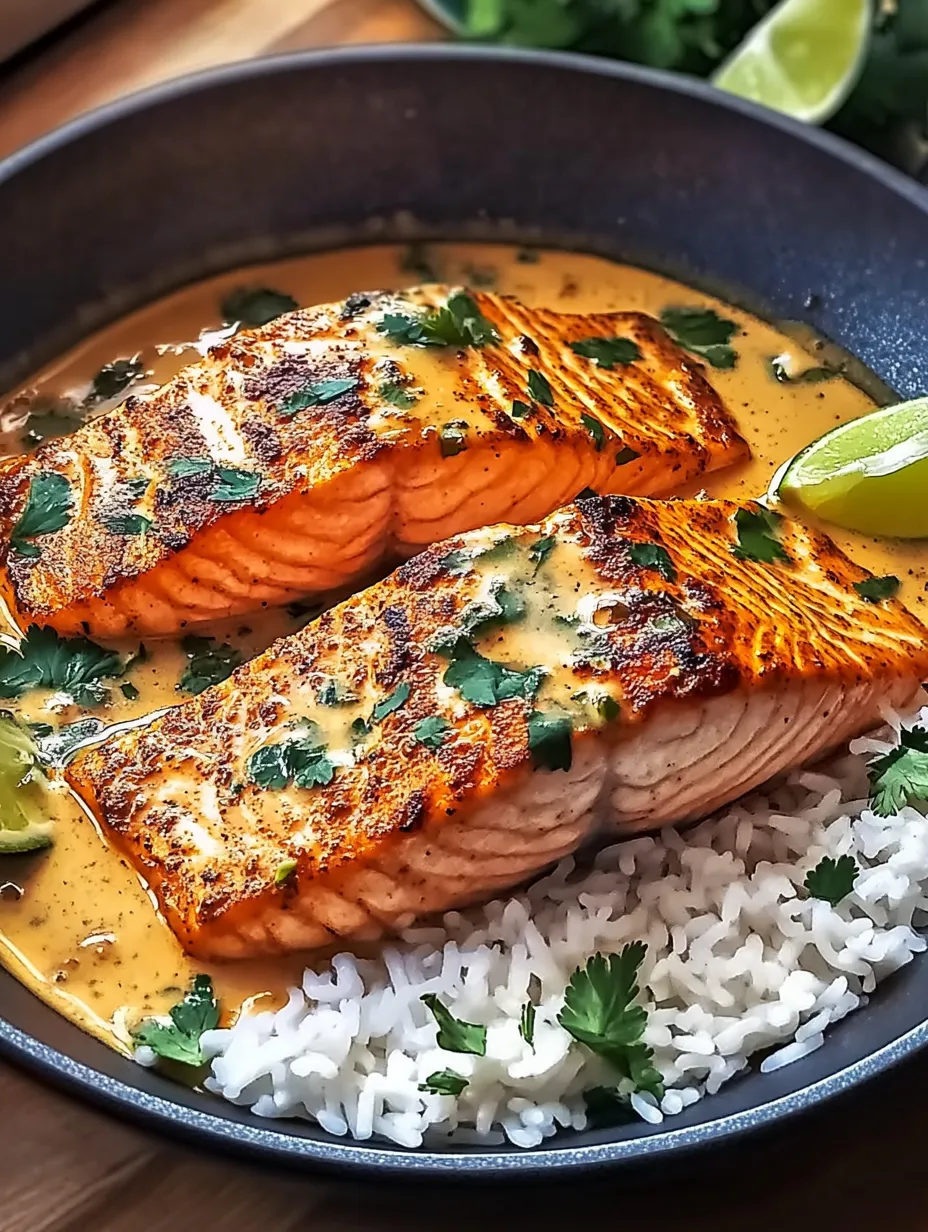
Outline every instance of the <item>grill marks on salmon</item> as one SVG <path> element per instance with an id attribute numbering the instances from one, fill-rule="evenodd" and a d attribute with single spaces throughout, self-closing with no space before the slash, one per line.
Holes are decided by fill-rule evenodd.
<path id="1" fill-rule="evenodd" d="M 167 919 L 187 951 L 204 958 L 236 958 L 375 938 L 420 916 L 481 899 L 526 879 L 596 834 L 625 834 L 700 817 L 791 766 L 810 761 L 881 720 L 881 706 L 906 707 L 928 672 L 928 631 L 896 600 L 868 603 L 854 587 L 868 576 L 820 533 L 783 521 L 772 532 L 789 558 L 771 563 L 739 555 L 738 505 L 720 501 L 652 501 L 591 496 L 529 528 L 497 525 L 431 547 L 377 584 L 327 612 L 194 700 L 80 755 L 67 773 L 71 783 L 153 889 Z"/>
<path id="2" fill-rule="evenodd" d="M 486 346 L 405 345 L 383 331 L 385 316 L 417 317 L 447 302 L 452 289 L 433 285 L 400 295 L 376 293 L 281 317 L 260 330 L 235 335 L 149 397 L 129 397 L 122 406 L 5 467 L 0 476 L 0 589 L 21 628 L 33 622 L 96 636 L 167 634 L 182 628 L 350 585 L 385 562 L 399 560 L 447 536 L 497 521 L 535 522 L 585 489 L 648 495 L 666 494 L 688 480 L 748 457 L 747 446 L 699 364 L 675 346 L 654 319 L 633 312 L 583 316 L 528 309 L 512 299 L 474 292 L 473 301 L 497 334 Z M 64 516 L 22 540 L 23 514 L 48 475 L 65 484 Z M 613 335 L 633 340 L 641 358 L 609 369 L 572 352 L 570 342 Z"/>

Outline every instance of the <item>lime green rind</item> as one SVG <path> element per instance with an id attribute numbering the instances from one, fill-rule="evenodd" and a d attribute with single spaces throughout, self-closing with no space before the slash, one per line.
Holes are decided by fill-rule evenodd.
<path id="1" fill-rule="evenodd" d="M 30 734 L 8 713 L 0 711 L 0 855 L 18 854 L 40 850 L 52 845 L 54 824 L 47 814 L 47 781 L 39 763 L 37 750 Z"/>

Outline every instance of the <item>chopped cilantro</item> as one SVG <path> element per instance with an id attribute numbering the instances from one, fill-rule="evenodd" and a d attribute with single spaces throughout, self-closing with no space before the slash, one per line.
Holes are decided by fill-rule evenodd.
<path id="1" fill-rule="evenodd" d="M 853 584 L 854 589 L 860 597 L 869 602 L 874 603 L 893 598 L 898 593 L 901 584 L 899 578 L 893 575 L 873 576 Z"/>
<path id="2" fill-rule="evenodd" d="M 281 790 L 293 784 L 300 788 L 328 785 L 334 779 L 335 767 L 329 758 L 325 747 L 314 733 L 306 738 L 295 737 L 261 747 L 250 756 L 247 763 L 247 775 L 250 781 L 266 790 Z"/>
<path id="3" fill-rule="evenodd" d="M 539 688 L 545 671 L 539 667 L 523 671 L 508 668 L 484 657 L 475 651 L 465 638 L 460 638 L 451 650 L 452 661 L 442 677 L 445 684 L 458 690 L 464 699 L 477 706 L 490 707 L 510 698 L 519 697 L 529 700 L 533 699 Z"/>
<path id="4" fill-rule="evenodd" d="M 140 693 L 137 687 L 130 682 L 126 682 L 120 685 L 120 690 L 122 694 L 127 700 L 132 701 L 138 700 Z"/>
<path id="5" fill-rule="evenodd" d="M 431 345 L 466 347 L 479 347 L 498 341 L 498 334 L 490 322 L 484 317 L 473 298 L 463 290 L 452 294 L 445 306 L 429 314 L 422 323 L 426 342 Z"/>
<path id="6" fill-rule="evenodd" d="M 107 692 L 101 681 L 121 676 L 125 670 L 122 659 L 116 651 L 100 646 L 84 637 L 62 638 L 51 628 L 31 625 L 17 651 L 0 646 L 0 697 L 15 699 L 31 688 L 45 688 L 67 693 L 80 705 L 93 706 L 106 700 Z"/>
<path id="7" fill-rule="evenodd" d="M 328 405 L 356 389 L 360 383 L 358 377 L 350 377 L 318 381 L 292 393 L 281 402 L 277 409 L 284 416 L 290 418 L 303 410 L 311 407 Z"/>
<path id="8" fill-rule="evenodd" d="M 536 1011 L 534 1003 L 529 999 L 523 1007 L 520 1019 L 520 1034 L 525 1041 L 529 1046 L 533 1046 Z"/>
<path id="9" fill-rule="evenodd" d="M 535 574 L 542 567 L 557 544 L 556 536 L 551 535 L 546 537 L 539 539 L 529 547 L 529 554 L 535 565 Z"/>
<path id="10" fill-rule="evenodd" d="M 401 708 L 409 698 L 411 691 L 411 686 L 404 681 L 390 694 L 373 707 L 371 718 L 372 723 L 379 723 L 386 717 Z"/>
<path id="11" fill-rule="evenodd" d="M 661 324 L 676 344 L 703 359 L 711 365 L 720 369 L 732 369 L 737 364 L 737 353 L 730 343 L 738 328 L 737 324 L 719 316 L 714 310 L 691 306 L 667 307 L 660 315 Z"/>
<path id="12" fill-rule="evenodd" d="M 803 882 L 804 887 L 811 896 L 826 901 L 835 907 L 851 892 L 860 869 L 851 855 L 843 855 L 835 859 L 825 856 L 808 874 Z"/>
<path id="13" fill-rule="evenodd" d="M 215 638 L 196 635 L 188 635 L 182 639 L 181 645 L 190 660 L 183 672 L 177 687 L 181 691 L 196 695 L 226 679 L 242 662 L 243 657 L 240 651 L 226 643 L 215 645 Z"/>
<path id="14" fill-rule="evenodd" d="M 425 1081 L 419 1085 L 419 1090 L 430 1094 L 449 1095 L 455 1097 L 459 1096 L 468 1085 L 468 1079 L 450 1070 L 442 1070 L 429 1075 Z"/>
<path id="15" fill-rule="evenodd" d="M 516 252 L 516 261 L 521 264 L 537 264 L 540 260 L 540 253 L 536 249 L 528 247 L 523 247 Z"/>
<path id="16" fill-rule="evenodd" d="M 909 728 L 902 727 L 899 734 L 899 745 L 888 753 L 874 759 L 868 766 L 872 810 L 879 816 L 891 816 L 912 800 L 928 801 L 928 729 L 917 725 Z"/>
<path id="17" fill-rule="evenodd" d="M 192 457 L 178 457 L 167 460 L 166 469 L 171 478 L 182 479 L 208 474 L 213 471 L 214 464 L 210 458 Z"/>
<path id="18" fill-rule="evenodd" d="M 611 369 L 618 365 L 627 365 L 641 358 L 641 353 L 637 344 L 631 339 L 624 337 L 590 337 L 571 343 L 571 350 L 582 357 L 594 360 L 600 368 Z"/>
<path id="19" fill-rule="evenodd" d="M 405 345 L 426 344 L 426 339 L 422 321 L 408 315 L 396 313 L 386 313 L 377 326 L 378 332 L 382 333 L 392 342 Z"/>
<path id="20" fill-rule="evenodd" d="M 573 695 L 571 699 L 579 702 L 593 711 L 600 722 L 606 723 L 612 722 L 620 716 L 621 710 L 618 701 L 607 692 L 584 689 Z"/>
<path id="21" fill-rule="evenodd" d="M 145 372 L 144 366 L 136 357 L 129 359 L 118 359 L 102 367 L 93 378 L 91 400 L 97 402 L 105 401 L 115 397 L 122 393 L 136 380 L 143 376 Z"/>
<path id="22" fill-rule="evenodd" d="M 146 534 L 154 524 L 152 520 L 142 515 L 136 514 L 129 514 L 105 519 L 101 523 L 108 532 L 115 535 L 130 536 L 138 536 Z"/>
<path id="23" fill-rule="evenodd" d="M 467 449 L 466 434 L 469 424 L 463 420 L 453 420 L 441 425 L 438 432 L 441 456 L 446 457 L 456 456 Z"/>
<path id="24" fill-rule="evenodd" d="M 394 381 L 386 381 L 379 386 L 379 395 L 386 402 L 401 410 L 410 410 L 417 402 L 419 397 L 409 392 L 401 383 Z"/>
<path id="25" fill-rule="evenodd" d="M 257 493 L 261 483 L 261 475 L 252 472 L 235 468 L 217 466 L 215 470 L 216 482 L 208 497 L 213 501 L 220 503 L 236 503 L 252 501 Z"/>
<path id="26" fill-rule="evenodd" d="M 571 741 L 573 725 L 569 716 L 546 714 L 540 711 L 534 711 L 528 721 L 528 744 L 536 766 L 552 770 L 569 770 L 572 763 L 572 746 Z"/>
<path id="27" fill-rule="evenodd" d="M 666 549 L 657 544 L 645 542 L 629 544 L 629 556 L 633 563 L 640 567 L 653 569 L 657 572 L 667 581 L 673 583 L 676 579 L 676 572 L 671 558 Z"/>
<path id="28" fill-rule="evenodd" d="M 59 473 L 42 471 L 32 477 L 23 510 L 11 533 L 10 547 L 21 556 L 33 558 L 40 556 L 40 548 L 30 540 L 62 530 L 70 521 L 73 511 L 73 497 L 68 479 Z"/>
<path id="29" fill-rule="evenodd" d="M 580 418 L 581 422 L 593 441 L 597 452 L 601 452 L 605 444 L 605 432 L 601 423 L 593 417 L 586 414 L 581 414 Z"/>
<path id="30" fill-rule="evenodd" d="M 22 448 L 27 450 L 48 439 L 53 439 L 72 433 L 85 422 L 85 411 L 75 401 L 64 396 L 42 395 L 35 397 L 30 403 L 26 420 L 21 429 Z"/>
<path id="31" fill-rule="evenodd" d="M 511 418 L 516 419 L 525 418 L 531 414 L 532 408 L 530 404 L 524 401 L 518 399 L 513 401 L 511 411 Z"/>
<path id="32" fill-rule="evenodd" d="M 451 725 L 447 720 L 439 716 L 430 716 L 419 721 L 414 729 L 413 734 L 415 740 L 426 747 L 433 750 L 440 748 L 446 741 Z"/>
<path id="33" fill-rule="evenodd" d="M 276 869 L 274 879 L 275 885 L 280 886 L 290 879 L 292 875 L 297 869 L 298 860 L 292 858 L 282 861 Z"/>
<path id="34" fill-rule="evenodd" d="M 618 452 L 615 459 L 616 465 L 620 466 L 625 465 L 635 460 L 641 456 L 637 451 L 632 448 L 624 445 Z"/>
<path id="35" fill-rule="evenodd" d="M 334 678 L 329 677 L 324 680 L 317 693 L 317 699 L 319 704 L 329 707 L 337 707 L 352 704 L 358 700 L 357 696 L 348 688 Z"/>
<path id="36" fill-rule="evenodd" d="M 831 379 L 840 375 L 839 370 L 826 366 L 812 366 L 792 376 L 780 355 L 768 360 L 768 370 L 777 382 L 788 384 L 819 383 Z"/>
<path id="37" fill-rule="evenodd" d="M 606 956 L 598 952 L 581 968 L 574 972 L 565 993 L 565 1002 L 557 1020 L 575 1039 L 606 1060 L 624 1077 L 631 1080 L 636 1089 L 651 1092 L 659 1098 L 662 1094 L 661 1077 L 653 1066 L 653 1051 L 641 1041 L 647 1023 L 647 1012 L 634 1002 L 639 993 L 637 975 L 646 953 L 646 946 L 640 941 L 624 946 L 620 953 Z"/>
<path id="38" fill-rule="evenodd" d="M 734 555 L 740 559 L 749 559 L 764 563 L 789 562 L 791 558 L 779 540 L 778 534 L 782 516 L 759 505 L 749 508 L 739 509 L 733 516 L 738 535 L 737 545 L 732 549 Z"/>
<path id="39" fill-rule="evenodd" d="M 241 326 L 256 328 L 264 325 L 284 314 L 296 310 L 299 306 L 296 300 L 284 293 L 272 289 L 259 287 L 238 287 L 229 292 L 222 300 L 220 309 L 223 320 L 226 324 L 237 323 Z"/>
<path id="40" fill-rule="evenodd" d="M 472 1054 L 480 1056 L 485 1056 L 487 1030 L 486 1026 L 470 1023 L 456 1018 L 435 994 L 428 993 L 421 996 L 420 1000 L 430 1009 L 438 1024 L 437 1045 L 447 1051 Z"/>
<path id="41" fill-rule="evenodd" d="M 219 1022 L 219 1006 L 214 994 L 210 976 L 203 974 L 195 976 L 192 986 L 183 999 L 169 1011 L 171 1022 L 166 1024 L 153 1019 L 145 1020 L 133 1035 L 136 1046 L 148 1046 L 160 1057 L 191 1066 L 202 1066 L 206 1062 L 200 1047 L 201 1036 L 207 1031 L 215 1029 Z"/>
<path id="42" fill-rule="evenodd" d="M 552 407 L 554 403 L 553 391 L 549 382 L 545 375 L 536 369 L 531 369 L 528 374 L 528 393 L 533 401 L 547 407 Z"/>

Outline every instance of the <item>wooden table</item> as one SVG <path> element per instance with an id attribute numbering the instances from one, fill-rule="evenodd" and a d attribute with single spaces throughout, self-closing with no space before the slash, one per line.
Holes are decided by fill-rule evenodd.
<path id="1" fill-rule="evenodd" d="M 928 1230 L 928 1206 L 920 1133 L 928 1091 L 927 1062 L 909 1066 L 865 1091 L 714 1164 L 699 1164 L 692 1176 L 668 1186 L 653 1178 L 636 1183 L 579 1183 L 554 1191 L 510 1189 L 491 1195 L 473 1188 L 454 1194 L 430 1192 L 420 1182 L 386 1190 L 252 1171 L 236 1162 L 201 1157 L 93 1112 L 0 1064 L 0 1232 L 268 1232 L 311 1227 L 319 1232 L 341 1229 L 470 1229 L 492 1218 L 521 1232 L 554 1227 L 638 1225 L 651 1232 L 803 1228 Z M 138 87 L 215 64 L 272 52 L 338 43 L 434 38 L 440 31 L 410 0 L 114 0 L 0 79 L 0 154 L 4 154 L 74 115 Z"/>

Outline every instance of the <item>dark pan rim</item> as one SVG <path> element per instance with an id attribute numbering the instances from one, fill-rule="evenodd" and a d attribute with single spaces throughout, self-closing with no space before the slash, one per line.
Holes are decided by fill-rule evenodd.
<path id="1" fill-rule="evenodd" d="M 386 1148 L 375 1144 L 311 1139 L 276 1128 L 274 1121 L 249 1126 L 148 1092 L 106 1075 L 36 1040 L 0 1017 L 0 1053 L 71 1094 L 172 1136 L 266 1163 L 297 1165 L 305 1162 L 327 1170 L 387 1178 L 415 1174 L 450 1180 L 457 1174 L 480 1180 L 527 1179 L 657 1161 L 738 1140 L 832 1099 L 893 1067 L 928 1045 L 928 1020 L 867 1056 L 795 1092 L 695 1126 L 660 1129 L 644 1136 L 586 1146 L 548 1145 L 539 1149 L 453 1149 L 443 1152 Z M 576 54 L 437 43 L 376 45 L 300 52 L 233 64 L 182 77 L 125 97 L 88 112 L 0 161 L 0 185 L 58 150 L 120 118 L 184 96 L 241 80 L 321 66 L 427 61 L 493 60 L 627 80 L 734 112 L 784 133 L 882 184 L 887 189 L 928 215 L 928 191 L 885 163 L 830 134 L 723 92 L 700 80 Z"/>

